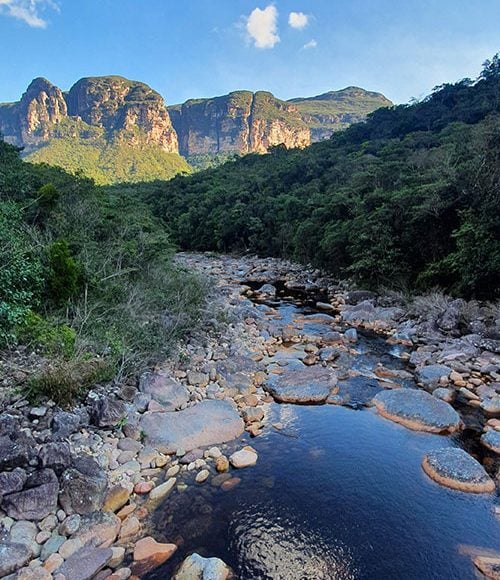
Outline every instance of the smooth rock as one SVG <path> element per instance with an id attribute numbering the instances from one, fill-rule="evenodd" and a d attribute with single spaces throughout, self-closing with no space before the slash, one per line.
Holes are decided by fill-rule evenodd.
<path id="1" fill-rule="evenodd" d="M 156 487 L 151 491 L 149 498 L 154 501 L 156 500 L 160 500 L 166 497 L 171 491 L 175 485 L 176 481 L 176 477 L 172 477 L 162 484 Z"/>
<path id="2" fill-rule="evenodd" d="M 430 390 L 434 390 L 439 384 L 440 379 L 444 376 L 448 377 L 452 370 L 450 367 L 443 365 L 436 364 L 432 365 L 428 365 L 420 368 L 416 371 L 418 381 L 423 385 L 425 389 Z"/>
<path id="3" fill-rule="evenodd" d="M 284 403 L 295 403 L 302 404 L 321 403 L 325 402 L 331 391 L 337 383 L 337 377 L 334 371 L 327 368 L 313 366 L 302 369 L 286 369 L 282 374 L 269 377 L 267 382 L 265 388 L 273 397 L 276 401 Z"/>
<path id="4" fill-rule="evenodd" d="M 257 453 L 249 448 L 245 448 L 241 450 L 234 453 L 230 456 L 229 460 L 232 466 L 236 468 L 242 468 L 252 466 L 256 464 L 258 457 Z"/>
<path id="5" fill-rule="evenodd" d="M 82 516 L 79 529 L 73 537 L 79 540 L 84 544 L 91 542 L 96 546 L 107 547 L 111 545 L 115 540 L 119 532 L 121 521 L 116 515 L 109 512 L 99 512 L 95 512 Z"/>
<path id="6" fill-rule="evenodd" d="M 197 483 L 201 483 L 205 482 L 208 478 L 210 474 L 210 473 L 207 469 L 203 469 L 205 470 L 202 470 L 196 475 L 195 480 Z"/>
<path id="7" fill-rule="evenodd" d="M 61 576 L 66 580 L 92 580 L 98 572 L 106 566 L 113 556 L 113 551 L 109 548 L 94 548 L 85 546 L 78 550 L 72 555 L 56 570 L 56 574 Z"/>
<path id="8" fill-rule="evenodd" d="M 170 558 L 178 548 L 175 544 L 170 544 L 160 543 L 149 536 L 138 541 L 135 546 L 133 554 L 134 562 L 131 567 L 132 573 L 138 576 L 142 576 L 162 564 Z"/>
<path id="9" fill-rule="evenodd" d="M 126 488 L 120 485 L 116 485 L 110 489 L 106 495 L 102 509 L 105 511 L 110 511 L 115 512 L 122 508 L 128 501 L 130 496 L 130 491 Z"/>
<path id="10" fill-rule="evenodd" d="M 422 466 L 427 475 L 440 484 L 461 491 L 478 493 L 491 492 L 495 490 L 495 485 L 480 463 L 462 449 L 453 447 L 434 450 L 428 453 L 424 458 Z"/>
<path id="11" fill-rule="evenodd" d="M 184 560 L 177 572 L 173 575 L 173 580 L 227 580 L 232 573 L 230 568 L 219 558 L 205 558 L 194 552 Z"/>
<path id="12" fill-rule="evenodd" d="M 496 430 L 489 430 L 481 436 L 480 440 L 483 445 L 490 450 L 500 455 L 500 432 Z"/>
<path id="13" fill-rule="evenodd" d="M 151 397 L 162 405 L 167 410 L 174 410 L 178 409 L 189 401 L 190 393 L 183 385 L 173 378 L 160 373 L 147 372 L 142 375 L 140 381 L 139 388 L 143 393 L 151 395 Z"/>
<path id="14" fill-rule="evenodd" d="M 391 390 L 386 390 L 379 393 L 374 397 L 373 401 L 380 415 L 415 430 L 439 433 L 451 433 L 459 430 L 461 423 L 458 413 L 447 403 L 421 390 L 402 388 Z"/>
<path id="15" fill-rule="evenodd" d="M 227 400 L 205 400 L 194 406 L 174 413 L 145 413 L 142 418 L 141 424 L 147 443 L 164 453 L 173 453 L 179 448 L 190 450 L 195 448 L 227 442 L 239 436 L 244 430 L 244 423 L 235 409 Z"/>

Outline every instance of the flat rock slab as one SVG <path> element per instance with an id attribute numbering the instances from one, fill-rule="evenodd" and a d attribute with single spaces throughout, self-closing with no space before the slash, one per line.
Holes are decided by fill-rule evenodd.
<path id="1" fill-rule="evenodd" d="M 498 454 L 500 454 L 500 432 L 495 430 L 491 430 L 481 435 L 481 442 L 485 447 Z"/>
<path id="2" fill-rule="evenodd" d="M 495 490 L 495 485 L 492 479 L 488 475 L 480 463 L 462 449 L 458 448 L 445 448 L 432 451 L 425 456 L 423 461 L 422 466 L 427 475 L 440 484 L 450 488 L 466 492 L 480 493 L 491 492 Z"/>
<path id="3" fill-rule="evenodd" d="M 174 410 L 186 404 L 189 400 L 189 392 L 184 385 L 181 384 L 173 378 L 160 373 L 146 372 L 141 377 L 139 387 L 140 391 L 151 396 L 155 400 L 164 406 L 168 410 Z"/>
<path id="4" fill-rule="evenodd" d="M 403 388 L 392 390 L 386 390 L 379 393 L 374 397 L 373 401 L 380 415 L 415 430 L 437 433 L 451 433 L 459 430 L 461 423 L 458 413 L 447 403 L 421 390 Z"/>
<path id="5" fill-rule="evenodd" d="M 329 395 L 326 403 L 345 406 L 357 409 L 367 405 L 372 401 L 373 397 L 383 390 L 377 380 L 361 376 L 357 376 L 344 381 L 339 381 L 337 393 Z"/>
<path id="6" fill-rule="evenodd" d="M 83 547 L 68 558 L 56 571 L 58 577 L 60 575 L 67 580 L 91 580 L 101 570 L 102 570 L 111 559 L 113 555 L 111 548 L 99 548 Z"/>
<path id="7" fill-rule="evenodd" d="M 220 400 L 205 400 L 196 405 L 181 411 L 173 412 L 148 412 L 143 415 L 141 422 L 146 444 L 164 453 L 173 453 L 180 448 L 189 451 L 196 448 L 214 445 L 227 442 L 241 435 L 244 430 L 244 423 L 237 411 L 228 401 Z"/>
<path id="8" fill-rule="evenodd" d="M 276 401 L 284 403 L 309 404 L 313 404 L 324 403 L 337 383 L 337 375 L 330 369 L 318 366 L 313 366 L 299 369 L 287 368 L 281 375 L 271 376 L 266 383 L 265 388 L 273 397 Z"/>

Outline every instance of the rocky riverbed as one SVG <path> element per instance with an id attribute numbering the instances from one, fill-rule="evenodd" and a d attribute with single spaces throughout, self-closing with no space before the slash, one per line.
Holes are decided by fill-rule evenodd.
<path id="1" fill-rule="evenodd" d="M 499 464 L 500 436 L 500 322 L 491 308 L 478 305 L 471 316 L 471 306 L 461 301 L 422 302 L 419 312 L 395 295 L 378 296 L 370 292 L 349 290 L 316 272 L 281 260 L 181 254 L 177 259 L 182 266 L 202 272 L 214 281 L 210 309 L 224 318 L 190 339 L 169 362 L 142 375 L 136 384 L 95 387 L 83 404 L 71 410 L 59 410 L 50 400 L 33 407 L 18 393 L 4 393 L 0 425 L 0 577 L 72 580 L 143 577 L 174 556 L 179 544 L 176 538 L 158 538 L 150 517 L 160 503 L 190 485 L 201 490 L 209 484 L 230 491 L 240 484 L 239 470 L 256 465 L 260 457 L 247 438 L 257 437 L 267 429 L 281 430 L 279 422 L 269 423 L 271 401 L 289 404 L 331 404 L 356 408 L 369 407 L 387 419 L 411 429 L 441 434 L 459 433 L 466 451 L 428 454 L 420 459 L 426 474 L 440 484 L 465 492 L 490 493 L 500 484 Z M 193 554 L 173 572 L 175 578 L 228 578 L 232 573 L 222 561 Z M 387 365 L 384 359 L 361 365 L 362 333 L 380 337 L 391 349 L 397 364 Z M 498 577 L 499 560 L 494 554 L 477 552 L 474 563 L 488 577 Z M 308 306 L 302 313 L 277 307 L 285 294 Z"/>

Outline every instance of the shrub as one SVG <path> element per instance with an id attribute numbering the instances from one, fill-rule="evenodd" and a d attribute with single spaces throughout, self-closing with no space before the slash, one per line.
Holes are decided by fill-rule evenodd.
<path id="1" fill-rule="evenodd" d="M 75 349 L 76 334 L 75 330 L 64 324 L 59 324 L 48 321 L 32 311 L 29 311 L 23 323 L 17 330 L 17 336 L 21 342 L 40 348 L 44 354 L 54 356 L 61 356 L 65 358 L 69 358 L 74 355 Z"/>
<path id="2" fill-rule="evenodd" d="M 91 388 L 97 383 L 110 381 L 113 377 L 115 372 L 114 364 L 107 358 L 95 358 L 89 359 L 79 358 L 70 360 L 57 360 L 29 381 L 27 395 L 32 400 L 36 400 L 42 397 L 47 397 L 62 406 L 67 406 L 79 399 Z"/>
<path id="3" fill-rule="evenodd" d="M 0 202 L 0 346 L 4 346 L 14 343 L 16 339 L 15 328 L 24 323 L 31 308 L 38 303 L 43 283 L 42 268 L 41 262 L 37 253 L 37 238 L 36 231 L 23 223 L 20 211 L 14 203 L 8 202 Z"/>
<path id="4" fill-rule="evenodd" d="M 71 298 L 75 296 L 78 290 L 79 270 L 77 263 L 71 255 L 68 244 L 65 240 L 53 242 L 50 247 L 48 261 L 49 270 L 47 283 L 50 294 L 50 299 L 56 304 L 62 304 Z"/>

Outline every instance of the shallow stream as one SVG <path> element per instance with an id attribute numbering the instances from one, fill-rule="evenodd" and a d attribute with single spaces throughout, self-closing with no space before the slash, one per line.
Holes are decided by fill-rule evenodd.
<path id="1" fill-rule="evenodd" d="M 174 558 L 149 576 L 149 580 L 165 580 L 185 556 L 195 551 L 205 556 L 217 556 L 230 565 L 241 580 L 358 579 L 439 579 L 478 578 L 470 554 L 474 547 L 500 549 L 499 527 L 493 512 L 494 495 L 470 494 L 447 489 L 430 480 L 422 471 L 421 462 L 426 451 L 445 446 L 468 444 L 462 437 L 449 437 L 412 431 L 378 416 L 372 408 L 353 409 L 334 405 L 304 406 L 270 403 L 267 411 L 266 428 L 261 436 L 251 440 L 247 435 L 225 449 L 227 453 L 248 441 L 257 451 L 259 459 L 254 467 L 232 472 L 242 481 L 229 492 L 207 483 L 190 485 L 182 494 L 176 491 L 158 508 L 154 518 L 158 538 L 181 543 Z M 379 361 L 392 370 L 405 368 L 395 349 L 379 338 L 363 336 L 345 363 L 368 375 Z M 304 311 L 294 303 L 284 301 L 278 307 L 284 323 L 296 320 Z M 326 330 L 321 322 L 305 323 L 305 331 L 314 335 Z M 294 353 L 280 352 L 284 358 Z M 281 422 L 280 430 L 271 426 Z"/>

